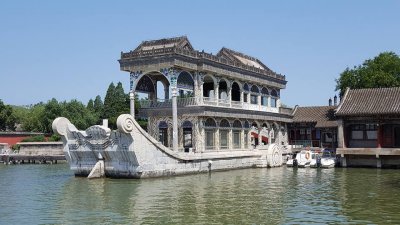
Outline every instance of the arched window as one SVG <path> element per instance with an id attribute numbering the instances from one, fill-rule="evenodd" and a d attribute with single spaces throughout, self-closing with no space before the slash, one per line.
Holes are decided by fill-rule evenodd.
<path id="1" fill-rule="evenodd" d="M 168 126 L 167 122 L 164 121 L 160 121 L 158 127 L 159 133 L 158 131 L 159 135 L 159 140 L 164 146 L 168 146 Z"/>
<path id="2" fill-rule="evenodd" d="M 253 122 L 251 126 L 251 142 L 254 147 L 255 147 L 259 145 L 258 136 L 259 136 L 258 131 L 258 124 L 255 122 Z"/>
<path id="3" fill-rule="evenodd" d="M 244 126 L 245 129 L 250 129 L 250 125 L 248 121 L 245 121 Z"/>
<path id="4" fill-rule="evenodd" d="M 208 118 L 205 122 L 204 127 L 209 128 L 216 128 L 216 123 L 214 119 L 210 118 Z"/>
<path id="5" fill-rule="evenodd" d="M 226 119 L 222 119 L 220 123 L 220 149 L 228 149 L 229 147 L 229 134 L 230 124 Z"/>
<path id="6" fill-rule="evenodd" d="M 220 123 L 220 128 L 223 129 L 229 129 L 230 128 L 230 124 L 226 119 L 222 119 Z"/>
<path id="7" fill-rule="evenodd" d="M 262 128 L 260 133 L 261 137 L 261 141 L 263 145 L 267 145 L 269 143 L 268 134 L 269 127 L 268 124 L 264 123 L 263 122 Z"/>
<path id="8" fill-rule="evenodd" d="M 272 127 L 270 133 L 271 143 L 275 143 L 277 137 L 276 137 L 278 134 L 278 126 L 274 123 L 273 122 Z"/>
<path id="9" fill-rule="evenodd" d="M 187 72 L 184 71 L 180 73 L 177 80 L 177 89 L 179 92 L 179 97 L 184 98 L 189 97 L 193 97 L 194 93 L 194 81 L 191 75 Z"/>
<path id="10" fill-rule="evenodd" d="M 206 75 L 204 78 L 203 82 L 203 97 L 208 97 L 206 98 L 214 99 L 215 95 L 214 90 L 215 82 L 214 84 L 214 79 L 210 76 Z"/>
<path id="11" fill-rule="evenodd" d="M 210 118 L 209 118 L 204 122 L 205 136 L 205 147 L 208 151 L 209 150 L 215 149 L 214 142 L 215 144 L 215 135 L 216 123 L 214 119 Z"/>
<path id="12" fill-rule="evenodd" d="M 236 101 L 239 102 L 240 100 L 240 88 L 237 82 L 233 82 L 231 89 L 231 99 L 232 101 Z"/>
<path id="13" fill-rule="evenodd" d="M 253 104 L 258 104 L 258 96 L 260 95 L 259 88 L 255 85 L 254 84 L 251 88 L 250 103 Z"/>
<path id="14" fill-rule="evenodd" d="M 271 93 L 271 107 L 275 107 L 273 108 L 277 107 L 277 100 L 279 96 L 278 97 L 278 92 L 276 90 L 272 90 Z"/>
<path id="15" fill-rule="evenodd" d="M 268 102 L 269 92 L 267 88 L 263 87 L 261 91 L 261 105 L 266 106 L 268 106 Z"/>
<path id="16" fill-rule="evenodd" d="M 240 121 L 239 120 L 235 120 L 233 123 L 232 129 L 233 131 L 233 138 L 232 136 L 233 147 L 234 149 L 238 149 L 241 148 L 241 143 L 242 136 L 241 138 L 242 129 L 242 125 Z"/>
<path id="17" fill-rule="evenodd" d="M 227 82 L 223 79 L 221 79 L 218 85 L 219 85 L 219 89 L 218 87 L 219 93 L 219 99 L 226 100 L 227 100 L 228 91 L 228 87 Z"/>
<path id="18" fill-rule="evenodd" d="M 193 147 L 192 140 L 192 123 L 189 121 L 184 121 L 182 124 L 183 142 L 184 151 L 187 152 L 189 152 L 189 149 Z"/>

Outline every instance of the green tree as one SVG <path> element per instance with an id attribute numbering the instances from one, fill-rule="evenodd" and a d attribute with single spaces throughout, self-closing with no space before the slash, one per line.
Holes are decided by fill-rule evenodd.
<path id="1" fill-rule="evenodd" d="M 36 104 L 30 108 L 29 108 L 27 112 L 23 112 L 19 115 L 22 116 L 19 118 L 20 122 L 22 125 L 23 130 L 27 131 L 38 132 L 45 132 L 46 129 L 44 124 L 43 123 L 44 114 L 45 108 L 45 104 L 41 102 L 37 104 Z"/>
<path id="2" fill-rule="evenodd" d="M 62 116 L 63 112 L 63 109 L 60 103 L 54 98 L 51 99 L 51 100 L 47 102 L 44 109 L 42 121 L 44 129 L 42 132 L 44 132 L 48 133 L 52 132 L 52 122 L 58 117 Z"/>
<path id="3" fill-rule="evenodd" d="M 61 116 L 68 118 L 71 122 L 73 124 L 80 130 L 84 130 L 93 125 L 97 123 L 96 118 L 93 112 L 89 111 L 85 105 L 77 100 L 72 100 L 69 102 L 63 102 L 62 105 L 62 111 Z"/>
<path id="4" fill-rule="evenodd" d="M 5 105 L 0 99 L 0 130 L 7 131 L 5 130 L 10 130 L 14 131 L 15 129 L 16 118 L 14 114 L 13 113 L 13 109 L 11 106 L 7 105 Z"/>
<path id="5" fill-rule="evenodd" d="M 114 129 L 116 128 L 116 122 L 117 118 L 120 114 L 129 113 L 129 100 L 127 103 L 127 94 L 124 93 L 124 90 L 121 82 L 119 82 L 116 87 L 115 87 L 113 83 L 111 83 L 107 91 L 106 96 L 104 102 L 104 108 L 102 116 L 102 118 L 110 120 L 109 121 L 109 126 Z"/>
<path id="6" fill-rule="evenodd" d="M 391 87 L 400 86 L 400 57 L 393 52 L 384 52 L 381 53 L 373 59 L 369 59 L 365 61 L 362 65 L 356 66 L 353 69 L 347 68 L 341 73 L 339 78 L 335 80 L 337 81 L 336 90 L 340 90 L 340 96 L 344 96 L 343 95 L 347 87 L 350 87 L 351 89 L 368 88 L 372 88 Z"/>
<path id="7" fill-rule="evenodd" d="M 108 88 L 104 100 L 104 106 L 103 111 L 102 118 L 109 118 L 117 113 L 116 112 L 116 111 L 114 107 L 113 107 L 115 104 L 115 87 L 114 83 L 111 83 Z"/>
<path id="8" fill-rule="evenodd" d="M 87 104 L 86 108 L 91 112 L 94 112 L 94 101 L 91 99 L 90 99 Z"/>
<path id="9" fill-rule="evenodd" d="M 97 95 L 94 101 L 94 111 L 99 114 L 99 118 L 103 113 L 104 105 L 102 100 L 100 96 L 101 95 Z"/>

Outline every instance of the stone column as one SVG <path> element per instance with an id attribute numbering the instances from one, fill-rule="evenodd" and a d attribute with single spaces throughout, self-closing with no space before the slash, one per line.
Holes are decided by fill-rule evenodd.
<path id="1" fill-rule="evenodd" d="M 215 145 L 214 143 L 215 150 L 219 150 L 220 148 L 220 137 L 219 128 L 215 129 L 215 135 L 214 133 L 215 137 Z"/>
<path id="2" fill-rule="evenodd" d="M 217 102 L 216 103 L 217 107 L 219 104 L 219 83 L 215 86 L 214 90 L 215 88 L 214 94 L 214 98 L 215 98 Z"/>
<path id="3" fill-rule="evenodd" d="M 257 96 L 258 110 L 261 110 L 261 95 L 259 95 Z"/>
<path id="4" fill-rule="evenodd" d="M 129 95 L 130 101 L 130 113 L 134 119 L 135 117 L 135 95 L 134 91 L 130 91 Z"/>
<path id="5" fill-rule="evenodd" d="M 344 135 L 344 129 L 343 120 L 341 119 L 339 120 L 337 120 L 338 128 L 338 132 L 337 136 L 338 142 L 338 148 L 346 148 L 345 140 Z"/>
<path id="6" fill-rule="evenodd" d="M 241 144 L 240 148 L 243 149 L 245 149 L 245 137 L 244 133 L 245 135 L 244 131 L 245 132 L 242 128 L 241 133 Z"/>
<path id="7" fill-rule="evenodd" d="M 271 106 L 271 96 L 268 96 L 267 99 L 267 108 L 270 108 Z"/>
<path id="8" fill-rule="evenodd" d="M 233 149 L 233 132 L 231 128 L 228 133 L 228 149 Z"/>
<path id="9" fill-rule="evenodd" d="M 177 88 L 175 87 L 173 87 L 172 92 L 172 105 L 173 123 L 173 150 L 177 152 L 178 150 L 178 129 L 177 112 Z"/>
<path id="10" fill-rule="evenodd" d="M 232 95 L 231 97 L 232 93 L 232 89 L 233 88 L 229 87 L 228 94 L 227 95 L 229 96 L 227 96 L 230 107 L 232 107 Z"/>

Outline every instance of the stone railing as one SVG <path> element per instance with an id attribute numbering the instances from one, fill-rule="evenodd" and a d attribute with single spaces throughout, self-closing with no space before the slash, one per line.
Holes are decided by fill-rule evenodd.
<path id="1" fill-rule="evenodd" d="M 177 98 L 177 107 L 196 106 L 214 106 L 219 107 L 240 109 L 267 112 L 278 113 L 288 115 L 292 114 L 292 108 L 284 108 L 280 107 L 280 108 L 273 107 L 261 106 L 257 104 L 253 104 L 236 101 L 230 101 L 227 99 L 219 99 L 207 97 L 203 97 L 201 100 L 195 97 L 188 98 Z M 158 99 L 156 100 L 139 100 L 140 107 L 144 109 L 151 108 L 172 108 L 172 99 Z"/>
<path id="2" fill-rule="evenodd" d="M 205 59 L 222 64 L 242 69 L 269 76 L 279 80 L 285 80 L 285 75 L 277 74 L 272 71 L 268 69 L 268 70 L 261 69 L 257 67 L 247 65 L 233 61 L 222 58 L 209 53 L 202 52 L 194 50 L 190 50 L 176 47 L 173 47 L 162 48 L 154 49 L 150 50 L 132 51 L 125 53 L 121 52 L 121 59 L 129 59 L 139 57 L 145 57 L 159 55 L 165 55 L 175 53 L 173 54 L 178 54 L 197 59 Z"/>
<path id="3" fill-rule="evenodd" d="M 63 150 L 63 143 L 61 142 L 18 142 L 20 143 L 16 143 L 20 146 L 19 154 L 24 155 L 64 155 Z"/>
<path id="4" fill-rule="evenodd" d="M 171 108 L 172 106 L 172 99 L 158 99 L 156 100 L 140 100 L 139 103 L 141 108 Z M 177 98 L 177 105 L 178 107 L 182 107 L 189 106 L 198 105 L 196 102 L 196 98 L 192 97 L 188 98 Z"/>

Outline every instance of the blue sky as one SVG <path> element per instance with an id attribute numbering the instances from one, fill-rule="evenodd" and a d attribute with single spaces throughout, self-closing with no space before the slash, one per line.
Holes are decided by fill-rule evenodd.
<path id="1" fill-rule="evenodd" d="M 384 51 L 393 51 L 400 55 L 400 1 L 370 1 L 366 0 L 352 1 L 262 1 L 246 0 L 172 1 L 48 1 L 40 0 L 36 1 L 2 0 L 0 4 L 0 98 L 7 104 L 22 105 L 45 102 L 53 97 L 59 100 L 77 99 L 85 103 L 99 94 L 103 97 L 110 82 L 122 82 L 127 92 L 129 85 L 129 74 L 119 71 L 118 59 L 121 51 L 128 51 L 135 48 L 141 41 L 160 38 L 187 35 L 195 49 L 216 53 L 224 46 L 257 57 L 274 71 L 285 75 L 288 81 L 287 88 L 281 92 L 282 102 L 287 105 L 326 105 L 329 98 L 335 94 L 335 80 L 346 67 L 352 67 Z"/>

